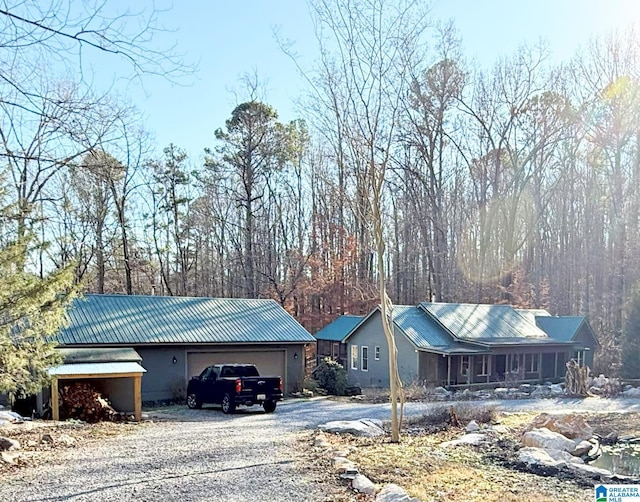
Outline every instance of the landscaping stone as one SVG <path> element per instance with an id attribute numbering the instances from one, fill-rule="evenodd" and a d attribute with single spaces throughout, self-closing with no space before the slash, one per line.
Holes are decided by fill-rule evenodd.
<path id="1" fill-rule="evenodd" d="M 499 387 L 494 390 L 494 393 L 497 398 L 501 398 L 502 399 L 506 398 L 509 392 L 509 389 L 507 388 L 503 388 Z"/>
<path id="2" fill-rule="evenodd" d="M 378 502 L 419 502 L 418 499 L 413 498 L 409 496 L 405 490 L 401 487 L 393 483 L 385 485 L 382 489 L 377 495 L 375 501 Z"/>
<path id="3" fill-rule="evenodd" d="M 381 421 L 377 420 L 363 419 L 362 420 L 344 421 L 333 421 L 320 425 L 319 428 L 321 431 L 340 434 L 350 434 L 362 437 L 378 437 L 386 434 L 381 425 Z"/>
<path id="4" fill-rule="evenodd" d="M 374 495 L 376 490 L 375 484 L 365 476 L 361 474 L 357 474 L 352 481 L 352 488 L 360 493 L 363 493 L 369 495 Z"/>
<path id="5" fill-rule="evenodd" d="M 566 465 L 566 461 L 559 461 L 554 459 L 545 449 L 537 447 L 523 447 L 518 452 L 518 460 L 528 465 L 538 465 L 554 467 L 560 467 Z"/>
<path id="6" fill-rule="evenodd" d="M 331 446 L 331 444 L 323 435 L 319 435 L 315 437 L 314 446 L 319 447 L 326 448 Z"/>
<path id="7" fill-rule="evenodd" d="M 19 441 L 10 438 L 0 437 L 0 451 L 6 451 L 19 450 L 21 447 Z"/>
<path id="8" fill-rule="evenodd" d="M 464 435 L 457 439 L 441 443 L 440 447 L 444 448 L 461 445 L 461 444 L 476 445 L 486 442 L 487 438 L 485 434 L 475 433 L 470 433 Z"/>
<path id="9" fill-rule="evenodd" d="M 518 389 L 518 391 L 523 393 L 527 393 L 527 394 L 531 392 L 532 388 L 531 384 L 521 384 Z"/>
<path id="10" fill-rule="evenodd" d="M 621 394 L 623 397 L 632 398 L 640 398 L 640 388 L 635 388 L 633 387 L 629 389 L 622 392 Z"/>
<path id="11" fill-rule="evenodd" d="M 569 439 L 561 434 L 545 428 L 539 428 L 527 432 L 523 435 L 522 442 L 524 446 L 534 447 L 546 449 L 553 449 L 566 451 L 572 453 L 575 449 L 575 442 Z"/>
<path id="12" fill-rule="evenodd" d="M 333 466 L 335 471 L 339 473 L 344 473 L 349 472 L 358 473 L 358 470 L 355 464 L 350 460 L 344 457 L 339 456 L 334 458 L 334 462 Z"/>
<path id="13" fill-rule="evenodd" d="M 4 451 L 0 452 L 0 461 L 11 465 L 15 465 L 15 461 L 14 456 Z"/>
<path id="14" fill-rule="evenodd" d="M 593 476 L 608 477 L 613 474 L 608 470 L 595 467 L 585 464 L 578 464 L 572 463 L 567 465 L 568 467 L 575 471 L 587 474 Z"/>
<path id="15" fill-rule="evenodd" d="M 549 388 L 550 392 L 552 396 L 557 397 L 564 395 L 564 390 L 561 384 L 552 384 Z"/>
<path id="16" fill-rule="evenodd" d="M 571 453 L 575 456 L 580 457 L 586 454 L 592 449 L 593 445 L 591 442 L 584 440 L 577 444 L 575 450 Z"/>
<path id="17" fill-rule="evenodd" d="M 475 420 L 471 420 L 467 425 L 465 429 L 467 433 L 476 432 L 481 428 Z"/>
<path id="18" fill-rule="evenodd" d="M 582 458 L 575 456 L 570 453 L 565 451 L 552 449 L 549 449 L 544 451 L 546 451 L 550 457 L 557 461 L 562 461 L 568 463 L 573 463 L 584 464 Z"/>
<path id="19" fill-rule="evenodd" d="M 526 431 L 543 428 L 556 432 L 570 439 L 582 439 L 586 440 L 592 437 L 593 433 L 593 429 L 589 426 L 582 416 L 576 414 L 560 415 L 552 415 L 544 413 L 537 416 L 525 430 Z"/>
<path id="20" fill-rule="evenodd" d="M 544 385 L 538 385 L 531 393 L 531 397 L 538 398 L 542 398 L 547 397 L 551 395 L 551 391 L 549 387 Z"/>

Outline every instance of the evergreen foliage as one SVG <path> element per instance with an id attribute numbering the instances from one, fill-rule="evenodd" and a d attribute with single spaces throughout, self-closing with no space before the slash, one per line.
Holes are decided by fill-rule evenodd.
<path id="1" fill-rule="evenodd" d="M 628 303 L 623 337 L 622 356 L 622 376 L 629 378 L 640 378 L 640 285 L 637 285 L 631 299 Z"/>
<path id="2" fill-rule="evenodd" d="M 0 392 L 18 396 L 37 393 L 49 380 L 48 369 L 60 363 L 62 358 L 55 350 L 55 335 L 64 324 L 66 308 L 78 292 L 74 284 L 73 266 L 54 272 L 42 278 L 24 270 L 25 257 L 32 251 L 26 242 L 5 244 L 0 250 Z"/>
<path id="3" fill-rule="evenodd" d="M 344 395 L 347 385 L 346 371 L 343 366 L 336 361 L 328 357 L 322 360 L 314 372 L 314 376 L 319 386 L 331 394 L 336 395 Z"/>

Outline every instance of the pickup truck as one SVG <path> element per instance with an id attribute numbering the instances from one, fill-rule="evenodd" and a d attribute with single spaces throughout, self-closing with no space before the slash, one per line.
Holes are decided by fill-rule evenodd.
<path id="1" fill-rule="evenodd" d="M 256 367 L 250 364 L 217 364 L 205 368 L 200 375 L 191 379 L 188 384 L 187 391 L 187 406 L 191 409 L 201 408 L 204 403 L 220 404 L 225 414 L 233 413 L 238 405 L 251 406 L 255 404 L 262 405 L 267 414 L 275 411 L 277 401 L 283 400 L 282 377 L 261 377 Z"/>

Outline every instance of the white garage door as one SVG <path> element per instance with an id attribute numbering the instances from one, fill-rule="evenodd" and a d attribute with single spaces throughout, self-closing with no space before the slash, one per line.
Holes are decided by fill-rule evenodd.
<path id="1" fill-rule="evenodd" d="M 228 351 L 206 352 L 188 352 L 187 359 L 188 377 L 199 375 L 203 369 L 212 364 L 237 363 L 255 364 L 260 374 L 264 376 L 281 376 L 285 385 L 286 372 L 285 371 L 285 350 L 275 350 L 273 351 Z"/>

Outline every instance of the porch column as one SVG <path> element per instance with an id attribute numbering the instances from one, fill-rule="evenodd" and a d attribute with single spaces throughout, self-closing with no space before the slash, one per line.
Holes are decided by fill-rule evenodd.
<path id="1" fill-rule="evenodd" d="M 449 354 L 447 357 L 447 365 L 448 363 L 447 372 L 447 382 L 446 386 L 449 387 L 451 379 L 450 377 L 451 373 L 451 357 Z"/>
<path id="2" fill-rule="evenodd" d="M 54 376 L 51 382 L 51 402 L 52 416 L 52 420 L 57 421 L 59 420 L 59 410 L 58 387 L 58 378 Z"/>
<path id="3" fill-rule="evenodd" d="M 554 371 L 554 378 L 557 378 L 558 354 L 557 350 L 555 353 Z"/>
<path id="4" fill-rule="evenodd" d="M 538 364 L 539 368 L 538 373 L 538 379 L 541 380 L 542 380 L 542 353 L 539 353 L 538 356 L 539 357 Z"/>
<path id="5" fill-rule="evenodd" d="M 471 382 L 471 373 L 473 365 L 473 360 L 474 356 L 468 356 L 468 360 L 467 377 L 467 384 L 468 386 Z"/>
<path id="6" fill-rule="evenodd" d="M 134 376 L 134 413 L 136 421 L 141 422 L 141 375 L 136 375 L 138 376 Z"/>
<path id="7" fill-rule="evenodd" d="M 488 384 L 490 381 L 490 376 L 492 372 L 492 355 L 490 354 L 487 356 L 488 360 L 487 376 L 486 378 Z"/>

